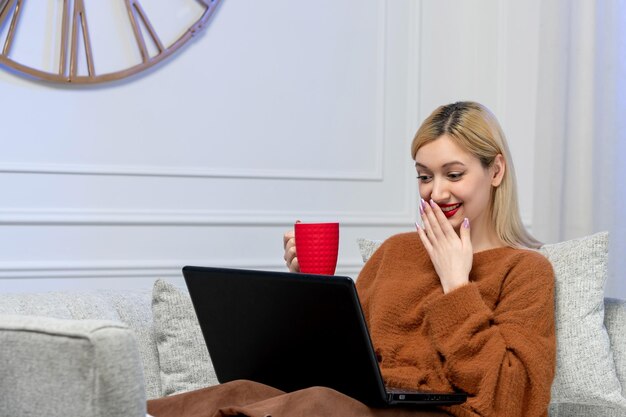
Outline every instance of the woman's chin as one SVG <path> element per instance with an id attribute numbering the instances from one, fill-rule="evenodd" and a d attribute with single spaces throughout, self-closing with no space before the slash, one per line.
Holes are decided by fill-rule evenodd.
<path id="1" fill-rule="evenodd" d="M 455 214 L 455 215 L 447 219 L 455 230 L 458 232 L 463 222 L 464 218 L 463 216 L 458 213 Z"/>
<path id="2" fill-rule="evenodd" d="M 452 221 L 450 222 L 453 228 L 457 234 L 460 234 L 460 229 L 462 224 L 462 220 L 461 222 L 452 222 Z"/>

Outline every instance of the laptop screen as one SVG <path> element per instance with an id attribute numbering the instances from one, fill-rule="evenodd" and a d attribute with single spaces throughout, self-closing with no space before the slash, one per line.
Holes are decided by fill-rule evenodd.
<path id="1" fill-rule="evenodd" d="M 327 386 L 363 401 L 378 403 L 384 402 L 385 394 L 380 373 L 360 307 L 353 280 L 347 277 L 312 275 L 197 267 L 185 267 L 183 272 L 218 379 L 221 383 L 239 379 L 247 379 L 263 383 L 288 392 L 312 386 Z"/>

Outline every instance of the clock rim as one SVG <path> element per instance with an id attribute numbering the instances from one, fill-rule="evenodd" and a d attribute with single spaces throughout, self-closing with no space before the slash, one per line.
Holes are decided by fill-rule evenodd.
<path id="1" fill-rule="evenodd" d="M 210 4 L 206 4 L 207 8 L 197 21 L 191 25 L 187 31 L 183 34 L 167 48 L 158 54 L 138 64 L 125 69 L 113 72 L 90 76 L 88 75 L 79 75 L 73 76 L 70 74 L 66 75 L 45 71 L 22 64 L 0 53 L 0 66 L 8 67 L 14 70 L 12 72 L 23 77 L 52 83 L 89 85 L 120 80 L 137 74 L 155 66 L 168 58 L 184 46 L 188 41 L 199 33 L 205 28 L 208 21 L 222 0 L 211 0 Z"/>

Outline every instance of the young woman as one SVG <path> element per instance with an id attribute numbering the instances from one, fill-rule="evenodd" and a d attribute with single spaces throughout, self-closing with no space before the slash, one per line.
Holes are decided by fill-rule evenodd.
<path id="1" fill-rule="evenodd" d="M 555 365 L 554 277 L 550 262 L 533 249 L 540 245 L 524 230 L 519 217 L 512 162 L 501 130 L 495 118 L 486 108 L 476 103 L 462 102 L 439 107 L 425 120 L 413 140 L 412 148 L 419 184 L 422 227 L 417 224 L 417 231 L 393 236 L 382 244 L 365 265 L 356 284 L 385 383 L 391 387 L 439 391 L 461 390 L 469 395 L 464 404 L 433 410 L 398 408 L 374 409 L 328 388 L 314 387 L 290 393 L 249 381 L 237 381 L 173 396 L 148 401 L 148 412 L 155 417 L 247 416 L 251 417 L 326 416 L 357 417 L 424 417 L 428 416 L 491 417 L 546 417 Z M 291 271 L 298 272 L 297 249 L 292 230 L 284 235 L 285 259 Z"/>
<path id="2" fill-rule="evenodd" d="M 357 288 L 385 381 L 388 386 L 438 391 L 459 390 L 469 393 L 467 403 L 443 408 L 453 416 L 546 416 L 555 368 L 554 276 L 550 262 L 534 250 L 541 245 L 524 228 L 520 220 L 513 165 L 503 133 L 496 119 L 488 109 L 478 103 L 459 102 L 437 108 L 423 123 L 414 138 L 411 149 L 416 168 L 421 199 L 420 210 L 422 225 L 416 224 L 417 231 L 390 237 L 372 256 L 357 279 Z M 285 259 L 290 271 L 299 271 L 294 233 L 290 231 L 284 235 Z"/>

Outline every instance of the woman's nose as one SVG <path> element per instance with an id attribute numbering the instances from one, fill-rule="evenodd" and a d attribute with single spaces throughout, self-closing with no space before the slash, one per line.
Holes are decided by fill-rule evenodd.
<path id="1" fill-rule="evenodd" d="M 431 198 L 436 202 L 448 201 L 447 200 L 449 196 L 449 193 L 444 181 L 433 179 L 433 187 L 431 193 Z"/>

